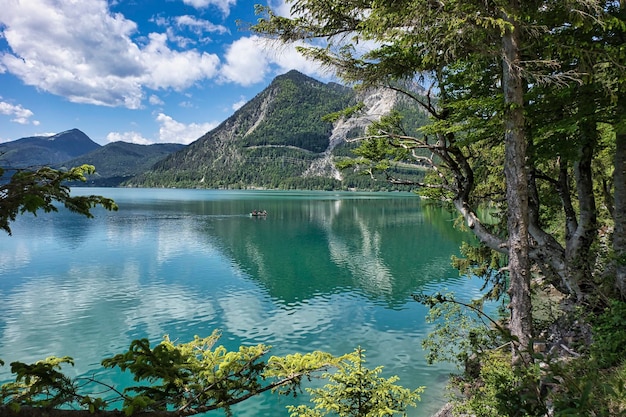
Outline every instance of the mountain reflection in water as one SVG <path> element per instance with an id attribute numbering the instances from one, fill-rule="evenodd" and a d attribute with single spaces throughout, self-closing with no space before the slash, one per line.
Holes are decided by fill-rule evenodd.
<path id="1" fill-rule="evenodd" d="M 120 209 L 117 213 L 96 209 L 92 220 L 65 212 L 20 217 L 13 226 L 13 236 L 0 236 L 0 357 L 7 363 L 17 360 L 29 363 L 49 356 L 73 356 L 76 366 L 67 370 L 72 375 L 90 374 L 115 385 L 130 383 L 130 377 L 100 369 L 100 360 L 126 350 L 133 339 L 147 337 L 155 344 L 166 334 L 182 342 L 191 340 L 194 335 L 207 336 L 217 327 L 224 334 L 219 342 L 232 349 L 241 344 L 269 343 L 276 355 L 320 349 L 339 355 L 363 346 L 369 367 L 384 365 L 384 376 L 399 375 L 401 385 L 408 387 L 428 386 L 422 402 L 408 415 L 423 417 L 436 410 L 443 403 L 442 389 L 451 367 L 426 365 L 420 343 L 430 326 L 424 322 L 426 308 L 413 301 L 410 294 L 421 291 L 432 292 L 445 288 L 467 297 L 478 294 L 480 283 L 460 276 L 450 266 L 450 258 L 468 236 L 452 228 L 452 217 L 444 210 L 422 205 L 415 195 L 396 193 L 356 193 L 79 188 L 72 191 L 77 194 L 99 194 L 116 199 Z M 294 400 L 266 395 L 239 405 L 234 411 L 237 416 L 288 415 L 285 405 L 307 400 L 304 394 Z M 248 215 L 254 209 L 266 210 L 269 216 L 257 219 Z M 10 377 L 7 366 L 0 368 L 0 381 Z"/>

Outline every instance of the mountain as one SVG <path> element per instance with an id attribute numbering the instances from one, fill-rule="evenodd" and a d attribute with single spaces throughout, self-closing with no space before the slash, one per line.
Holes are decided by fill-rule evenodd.
<path id="1" fill-rule="evenodd" d="M 33 137 L 0 144 L 0 167 L 24 168 L 45 165 L 62 168 L 88 164 L 96 166 L 96 175 L 90 177 L 87 185 L 108 186 L 207 188 L 328 189 L 363 189 L 374 190 L 407 189 L 396 185 L 392 187 L 382 176 L 376 181 L 352 171 L 339 171 L 334 164 L 338 158 L 353 156 L 352 151 L 357 145 L 349 140 L 363 135 L 367 126 L 392 110 L 396 110 L 405 116 L 405 131 L 409 132 L 427 122 L 423 111 L 391 89 L 360 91 L 334 83 L 323 83 L 296 71 L 291 71 L 275 78 L 269 86 L 217 127 L 187 146 L 174 144 L 140 145 L 116 141 L 101 147 L 76 128 L 50 137 Z M 357 115 L 346 119 L 339 117 L 331 121 L 324 117 L 359 103 Z M 403 178 L 423 176 L 423 171 L 405 166 L 396 170 Z"/>
<path id="2" fill-rule="evenodd" d="M 353 89 L 334 83 L 325 84 L 296 71 L 291 71 L 274 79 L 270 85 L 216 128 L 181 150 L 170 155 L 154 165 L 150 170 L 128 181 L 126 185 L 146 187 L 219 188 L 293 188 L 334 189 L 346 187 L 345 179 L 333 164 L 334 156 L 342 152 L 347 154 L 346 137 L 362 134 L 366 126 L 394 107 L 398 100 L 397 93 L 390 91 L 372 91 L 361 97 Z M 324 119 L 328 114 L 340 111 L 356 103 L 358 99 L 366 105 L 362 117 L 333 123 Z"/>
<path id="3" fill-rule="evenodd" d="M 94 165 L 97 173 L 89 178 L 89 185 L 98 186 L 117 186 L 122 182 L 151 168 L 154 164 L 168 155 L 181 149 L 186 145 L 179 144 L 162 144 L 142 145 L 118 141 L 110 143 L 91 152 L 70 160 L 63 162 L 61 168 L 67 168 L 84 164 Z"/>
<path id="4" fill-rule="evenodd" d="M 52 136 L 38 136 L 22 138 L 17 140 L 0 144 L 0 165 L 6 168 L 29 168 L 43 166 L 52 166 L 95 150 L 101 146 L 93 141 L 84 133 L 77 129 L 72 129 Z"/>

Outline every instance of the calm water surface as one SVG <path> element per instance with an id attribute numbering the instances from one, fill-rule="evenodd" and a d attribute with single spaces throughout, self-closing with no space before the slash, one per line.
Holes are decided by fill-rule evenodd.
<path id="1" fill-rule="evenodd" d="M 25 215 L 12 225 L 13 236 L 0 235 L 0 356 L 7 364 L 15 360 L 31 362 L 53 355 L 74 357 L 77 366 L 66 371 L 73 375 L 90 374 L 110 383 L 125 384 L 129 377 L 100 369 L 100 360 L 126 350 L 133 339 L 147 337 L 156 344 L 166 334 L 181 341 L 190 341 L 194 335 L 207 336 L 216 328 L 223 332 L 221 343 L 232 349 L 242 344 L 272 344 L 274 355 L 321 350 L 337 354 L 351 352 L 358 346 L 365 348 L 368 367 L 384 365 L 384 376 L 399 375 L 401 385 L 412 388 L 424 385 L 428 388 L 417 408 L 410 410 L 410 416 L 427 417 L 445 401 L 441 392 L 451 368 L 426 366 L 419 342 L 430 329 L 424 320 L 427 310 L 411 299 L 412 292 L 432 292 L 446 288 L 468 297 L 478 294 L 480 284 L 459 276 L 450 266 L 450 259 L 466 236 L 453 229 L 451 218 L 445 211 L 423 206 L 415 195 L 395 193 L 360 193 L 178 190 L 90 188 L 72 190 L 76 194 L 101 194 L 115 199 L 121 209 L 117 213 L 95 209 L 95 220 L 62 211 L 56 214 Z M 235 407 L 235 416 L 288 416 L 285 406 L 296 400 L 266 395 Z M 254 209 L 268 210 L 268 218 L 252 218 L 247 214 Z M 7 366 L 0 368 L 0 382 L 10 377 Z"/>

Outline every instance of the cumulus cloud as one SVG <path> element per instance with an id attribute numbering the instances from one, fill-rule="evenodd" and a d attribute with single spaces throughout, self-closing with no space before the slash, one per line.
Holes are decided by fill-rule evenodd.
<path id="1" fill-rule="evenodd" d="M 296 49 L 297 46 L 304 46 L 304 43 L 296 43 L 279 48 L 268 46 L 266 41 L 266 48 L 269 61 L 276 65 L 280 68 L 280 72 L 283 72 L 294 69 L 317 78 L 326 78 L 328 75 L 328 71 L 322 68 L 319 63 L 310 60 L 302 56 Z"/>
<path id="2" fill-rule="evenodd" d="M 227 50 L 225 56 L 225 63 L 221 70 L 221 76 L 223 81 L 232 82 L 246 86 L 254 84 L 263 80 L 268 70 L 269 61 L 263 40 L 257 36 L 241 38 L 232 43 Z"/>
<path id="3" fill-rule="evenodd" d="M 159 97 L 153 94 L 149 98 L 149 103 L 156 106 L 159 105 L 163 105 L 164 103 Z"/>
<path id="4" fill-rule="evenodd" d="M 207 20 L 197 18 L 190 15 L 184 15 L 180 16 L 168 17 L 159 16 L 151 20 L 159 26 L 164 27 L 169 41 L 176 44 L 179 48 L 186 48 L 192 45 L 199 44 L 208 44 L 214 40 L 206 34 L 217 34 L 221 35 L 230 33 L 229 29 L 225 26 L 215 24 Z"/>
<path id="5" fill-rule="evenodd" d="M 184 124 L 163 113 L 159 113 L 156 118 L 156 121 L 160 124 L 159 133 L 159 138 L 158 142 L 163 143 L 177 143 L 188 144 L 196 140 L 217 126 L 218 122 Z"/>
<path id="6" fill-rule="evenodd" d="M 143 50 L 144 63 L 148 76 L 143 77 L 146 86 L 155 89 L 167 87 L 181 90 L 190 86 L 199 79 L 210 78 L 216 74 L 219 63 L 219 59 L 216 55 L 194 50 L 180 51 L 171 50 L 167 45 L 167 34 L 150 33 L 149 42 Z"/>
<path id="7" fill-rule="evenodd" d="M 220 78 L 222 82 L 230 82 L 247 86 L 263 81 L 270 71 L 274 69 L 276 73 L 282 73 L 294 69 L 314 77 L 325 78 L 328 74 L 320 65 L 305 58 L 295 49 L 300 44 L 280 45 L 259 36 L 254 35 L 249 37 L 242 37 L 231 44 L 224 55 L 225 62 L 221 69 Z"/>
<path id="8" fill-rule="evenodd" d="M 176 51 L 167 45 L 167 33 L 152 33 L 148 35 L 146 44 L 135 42 L 133 37 L 138 35 L 137 24 L 118 13 L 111 13 L 105 0 L 86 0 L 79 2 L 61 2 L 49 0 L 31 0 L 27 2 L 10 2 L 4 6 L 0 21 L 3 28 L 2 34 L 12 51 L 0 54 L 0 65 L 27 84 L 66 98 L 73 102 L 112 106 L 124 106 L 132 109 L 139 108 L 144 97 L 144 88 L 159 89 L 183 89 L 201 80 L 215 76 L 219 63 L 217 55 L 195 50 Z M 219 2 L 218 6 L 226 6 L 229 2 Z M 189 25 L 192 21 L 182 22 Z"/>
<path id="9" fill-rule="evenodd" d="M 10 2 L 4 5 L 0 20 L 0 35 L 10 47 L 0 54 L 0 71 L 11 73 L 25 84 L 65 98 L 72 102 L 136 109 L 142 108 L 144 100 L 153 105 L 157 104 L 148 89 L 181 91 L 209 79 L 246 86 L 266 81 L 268 77 L 294 68 L 312 76 L 322 76 L 320 69 L 296 52 L 293 45 L 280 47 L 267 43 L 258 36 L 241 37 L 225 47 L 223 61 L 216 54 L 188 46 L 200 43 L 208 44 L 212 41 L 206 34 L 230 35 L 228 28 L 188 14 L 168 17 L 156 17 L 151 20 L 161 28 L 162 32 L 140 33 L 138 24 L 119 13 L 113 13 L 106 0 L 85 0 L 78 2 L 59 2 L 55 0 L 31 0 L 27 2 Z M 184 0 L 185 3 L 196 8 L 218 7 L 226 16 L 236 0 Z M 277 0 L 276 5 L 280 10 L 285 10 L 285 2 Z M 15 117 L 20 124 L 27 119 Z"/>
<path id="10" fill-rule="evenodd" d="M 241 99 L 236 102 L 232 104 L 231 108 L 235 111 L 237 110 L 247 103 L 247 99 L 246 101 L 245 97 L 242 96 L 239 98 Z"/>
<path id="11" fill-rule="evenodd" d="M 187 28 L 195 34 L 199 36 L 206 32 L 213 33 L 228 33 L 228 28 L 222 25 L 216 25 L 209 21 L 203 19 L 199 19 L 193 16 L 189 15 L 181 15 L 183 16 L 178 16 L 174 19 L 177 25 L 182 28 Z"/>
<path id="12" fill-rule="evenodd" d="M 11 121 L 16 123 L 25 125 L 31 123 L 34 125 L 39 125 L 39 122 L 36 120 L 29 120 L 35 114 L 30 110 L 25 108 L 20 105 L 15 105 L 4 101 L 0 101 L 0 114 L 7 115 L 12 117 Z"/>
<path id="13" fill-rule="evenodd" d="M 183 4 L 189 5 L 197 9 L 205 8 L 211 5 L 219 8 L 226 17 L 230 11 L 230 7 L 236 4 L 236 0 L 183 0 Z"/>
<path id="14" fill-rule="evenodd" d="M 106 141 L 110 143 L 111 142 L 122 141 L 131 143 L 144 145 L 148 145 L 152 143 L 151 141 L 145 138 L 138 132 L 130 131 L 132 132 L 126 132 L 122 133 L 118 132 L 110 132 L 106 137 Z"/>
<path id="15" fill-rule="evenodd" d="M 158 138 L 155 140 L 147 139 L 140 133 L 135 131 L 123 132 L 111 132 L 107 134 L 106 139 L 108 143 L 117 141 L 121 141 L 138 144 L 147 145 L 157 143 L 175 143 L 188 144 L 196 140 L 217 126 L 219 122 L 205 123 L 194 123 L 186 124 L 178 121 L 166 114 L 162 113 L 158 113 L 155 120 L 159 126 Z"/>

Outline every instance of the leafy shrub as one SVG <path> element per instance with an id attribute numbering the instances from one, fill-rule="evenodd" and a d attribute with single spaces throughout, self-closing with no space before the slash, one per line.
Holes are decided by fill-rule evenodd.
<path id="1" fill-rule="evenodd" d="M 479 377 L 464 385 L 464 389 L 467 399 L 456 407 L 456 411 L 477 417 L 521 417 L 542 416 L 546 415 L 546 408 L 542 397 L 538 392 L 540 372 L 539 367 L 534 365 L 512 367 L 511 362 L 511 354 L 502 350 L 496 350 L 490 352 L 483 357 Z"/>
<path id="2" fill-rule="evenodd" d="M 607 368 L 618 365 L 623 362 L 626 357 L 626 318 L 626 303 L 615 300 L 593 322 L 594 343 L 591 347 L 591 355 L 598 363 L 601 368 Z"/>

